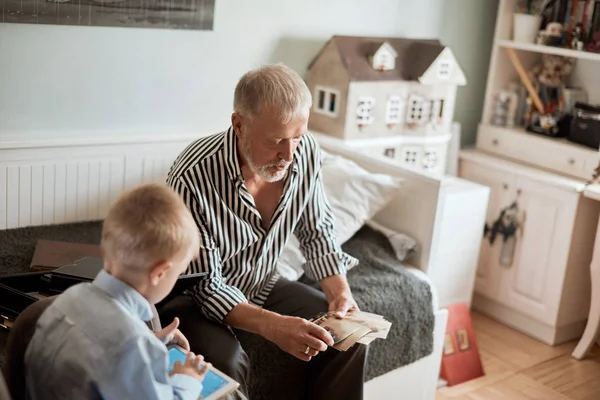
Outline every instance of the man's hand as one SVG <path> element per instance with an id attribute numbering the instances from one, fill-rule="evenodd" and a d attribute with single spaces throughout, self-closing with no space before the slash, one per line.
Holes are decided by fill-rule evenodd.
<path id="1" fill-rule="evenodd" d="M 190 350 L 190 348 L 188 340 L 178 328 L 180 321 L 176 316 L 171 324 L 164 328 L 160 331 L 155 333 L 156 337 L 162 341 L 165 345 L 172 344 L 176 344 L 188 351 Z"/>
<path id="2" fill-rule="evenodd" d="M 335 318 L 344 318 L 349 311 L 358 311 L 359 309 L 357 304 L 354 300 L 351 294 L 349 293 L 342 293 L 333 298 L 329 302 L 329 311 L 334 312 Z"/>
<path id="3" fill-rule="evenodd" d="M 309 361 L 320 352 L 326 351 L 329 346 L 333 345 L 334 341 L 330 334 L 323 328 L 313 323 L 302 318 L 276 315 L 278 316 L 271 317 L 264 335 L 267 339 L 275 343 L 281 349 L 303 361 Z"/>
<path id="4" fill-rule="evenodd" d="M 349 311 L 358 311 L 359 309 L 357 304 L 353 298 L 348 284 L 345 275 L 336 275 L 330 276 L 320 281 L 320 285 L 324 292 L 329 305 L 329 311 L 334 312 L 337 318 L 344 318 Z"/>
<path id="5" fill-rule="evenodd" d="M 186 353 L 186 357 L 183 366 L 180 361 L 176 361 L 172 370 L 169 374 L 171 376 L 175 374 L 184 374 L 196 379 L 201 382 L 203 381 L 204 377 L 208 370 L 210 363 L 204 363 L 202 369 L 200 369 L 200 365 L 203 360 L 203 356 L 199 355 L 197 356 L 191 352 Z"/>

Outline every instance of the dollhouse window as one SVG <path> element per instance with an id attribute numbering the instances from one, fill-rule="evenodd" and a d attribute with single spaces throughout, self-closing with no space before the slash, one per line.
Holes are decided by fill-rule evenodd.
<path id="1" fill-rule="evenodd" d="M 438 124 L 442 122 L 443 118 L 443 114 L 444 100 L 442 99 L 440 100 L 433 100 L 431 103 L 431 122 L 435 124 Z"/>
<path id="2" fill-rule="evenodd" d="M 384 151 L 384 155 L 387 157 L 392 158 L 396 157 L 395 156 L 396 149 L 394 148 L 386 148 Z"/>
<path id="3" fill-rule="evenodd" d="M 373 123 L 373 117 L 371 116 L 371 112 L 373 108 L 375 103 L 375 99 L 370 97 L 360 97 L 358 101 L 357 110 L 357 123 L 359 126 L 371 124 Z"/>
<path id="4" fill-rule="evenodd" d="M 393 95 L 388 98 L 386 112 L 386 124 L 396 124 L 401 122 L 401 110 L 400 112 L 401 104 L 401 97 Z"/>
<path id="5" fill-rule="evenodd" d="M 436 169 L 438 165 L 438 155 L 436 152 L 432 151 L 425 151 L 423 159 L 423 168 L 428 171 L 432 171 Z"/>
<path id="6" fill-rule="evenodd" d="M 316 86 L 316 101 L 314 106 L 314 110 L 318 113 L 334 117 L 337 116 L 338 106 L 339 92 L 333 89 L 320 86 Z"/>
<path id="7" fill-rule="evenodd" d="M 441 79 L 449 79 L 451 74 L 452 67 L 452 63 L 449 61 L 441 61 L 438 67 L 438 77 Z"/>
<path id="8" fill-rule="evenodd" d="M 381 45 L 373 55 L 371 60 L 373 68 L 379 71 L 393 70 L 395 67 L 395 58 L 397 57 L 397 53 L 389 43 L 385 42 L 381 44 Z"/>
<path id="9" fill-rule="evenodd" d="M 431 111 L 431 102 L 426 100 L 422 97 L 414 95 L 410 97 L 409 102 L 407 113 L 407 122 L 414 124 L 421 124 L 429 119 Z"/>
<path id="10" fill-rule="evenodd" d="M 402 164 L 409 166 L 415 166 L 419 163 L 419 158 L 420 148 L 412 146 L 413 147 L 409 147 L 403 148 L 402 153 L 401 160 Z"/>

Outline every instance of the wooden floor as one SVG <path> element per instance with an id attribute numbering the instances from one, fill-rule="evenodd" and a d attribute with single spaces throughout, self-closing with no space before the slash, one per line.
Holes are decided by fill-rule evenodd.
<path id="1" fill-rule="evenodd" d="M 600 400 L 600 349 L 596 346 L 586 359 L 578 361 L 570 356 L 577 342 L 573 342 L 555 347 L 551 347 L 511 329 L 480 314 L 473 313 L 473 322 L 486 376 L 456 386 L 440 388 L 437 392 L 436 400 L 516 400 L 525 399 L 548 400 Z"/>

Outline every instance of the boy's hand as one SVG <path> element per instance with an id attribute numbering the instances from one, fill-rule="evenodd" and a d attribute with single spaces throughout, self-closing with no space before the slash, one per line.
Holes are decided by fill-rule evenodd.
<path id="1" fill-rule="evenodd" d="M 180 361 L 176 361 L 172 370 L 170 373 L 171 376 L 175 374 L 184 374 L 196 379 L 201 382 L 203 381 L 204 377 L 208 370 L 210 363 L 204 363 L 202 369 L 199 369 L 200 365 L 203 360 L 203 356 L 200 355 L 196 356 L 193 352 L 188 352 L 183 366 Z"/>
<path id="2" fill-rule="evenodd" d="M 188 351 L 190 350 L 189 342 L 183 334 L 178 328 L 179 324 L 179 320 L 176 316 L 172 323 L 167 326 L 160 331 L 155 333 L 156 337 L 162 341 L 165 345 L 172 344 L 176 344 Z"/>

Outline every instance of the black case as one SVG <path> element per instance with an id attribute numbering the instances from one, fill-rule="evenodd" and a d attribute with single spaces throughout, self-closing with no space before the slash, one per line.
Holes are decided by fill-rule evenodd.
<path id="1" fill-rule="evenodd" d="M 600 148 L 600 106 L 596 106 L 584 103 L 577 102 L 574 107 L 572 120 L 568 136 L 568 140 L 597 150 Z"/>
<path id="2" fill-rule="evenodd" d="M 33 272 L 20 274 L 0 276 L 0 315 L 2 319 L 1 323 L 3 327 L 9 328 L 18 315 L 26 308 L 39 300 L 33 293 L 43 296 L 50 296 L 59 294 L 50 290 L 50 279 L 47 272 Z"/>
<path id="3" fill-rule="evenodd" d="M 29 306 L 39 300 L 39 296 L 45 297 L 58 295 L 70 287 L 79 283 L 92 281 L 103 267 L 102 259 L 89 257 L 85 257 L 73 263 L 52 271 L 37 272 L 0 276 L 0 326 L 10 328 L 19 314 Z M 181 275 L 171 292 L 156 308 L 193 287 L 203 275 L 198 274 L 194 275 Z"/>

